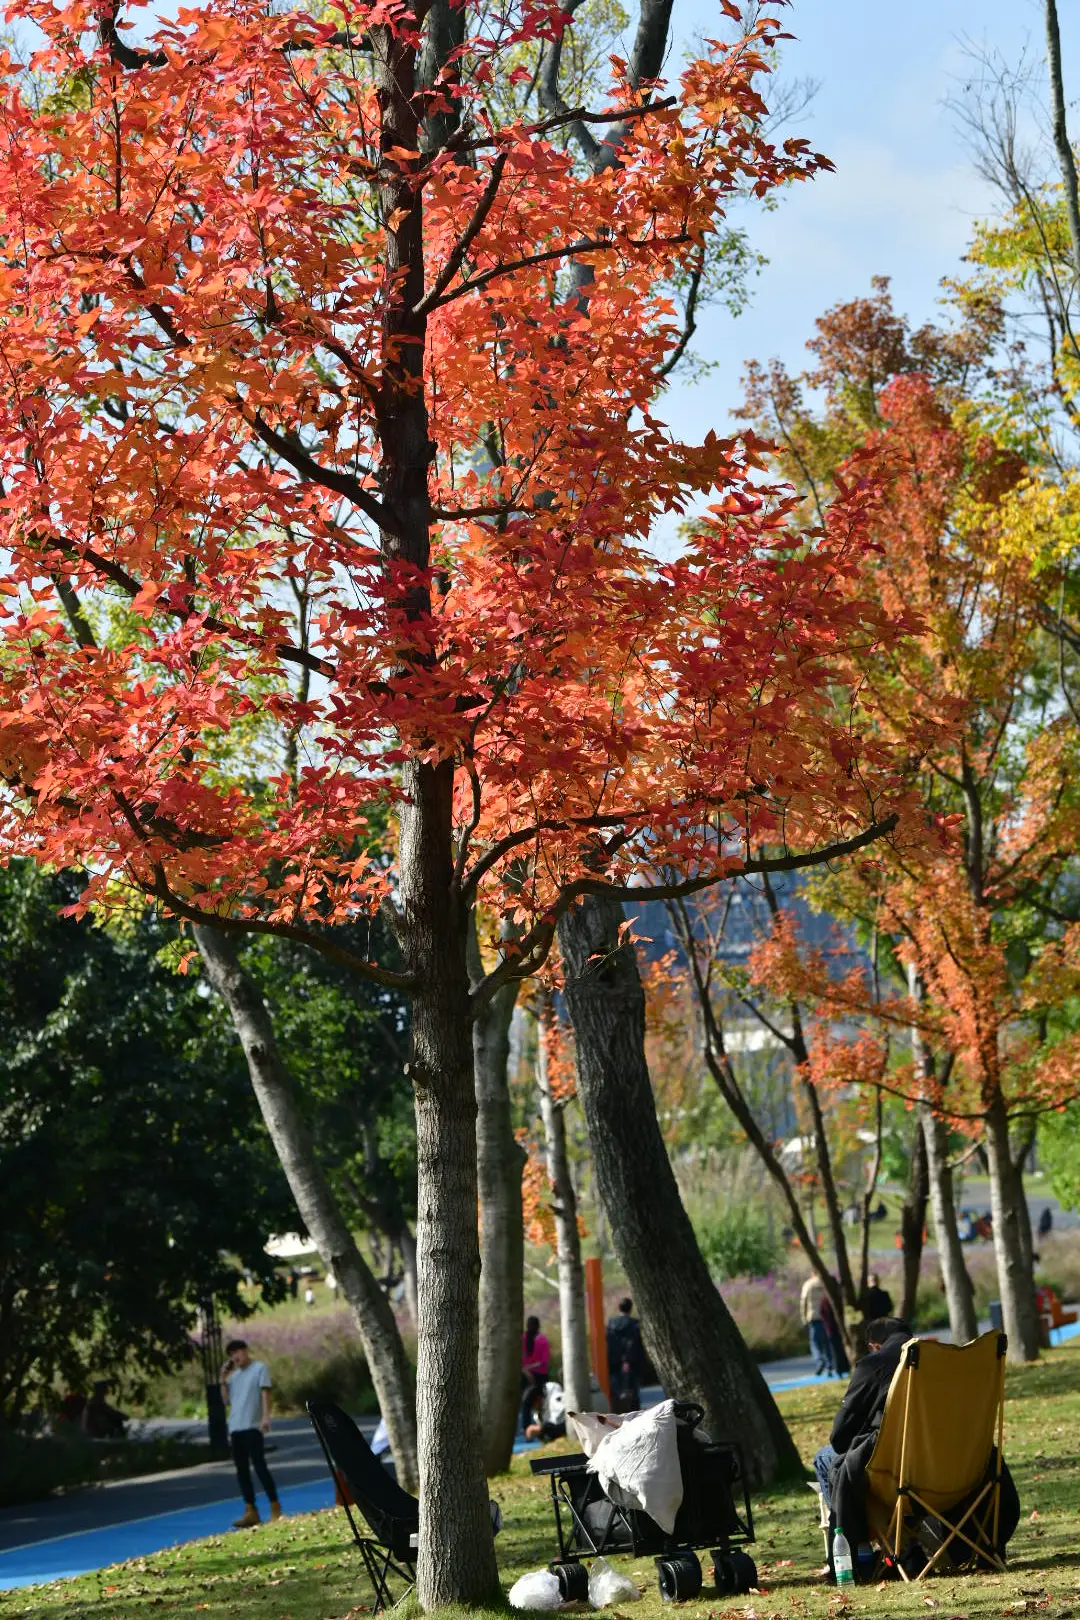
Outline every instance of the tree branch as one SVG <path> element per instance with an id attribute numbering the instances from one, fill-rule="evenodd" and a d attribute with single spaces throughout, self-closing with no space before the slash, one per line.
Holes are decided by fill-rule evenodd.
<path id="1" fill-rule="evenodd" d="M 1052 102 L 1052 129 L 1054 144 L 1057 151 L 1065 196 L 1074 275 L 1080 282 L 1080 198 L 1075 160 L 1068 138 L 1059 28 L 1056 0 L 1045 0 L 1045 21 L 1047 41 L 1047 56 Z"/>
<path id="2" fill-rule="evenodd" d="M 508 156 L 507 151 L 500 151 L 494 158 L 488 182 L 476 205 L 472 217 L 436 279 L 427 293 L 414 307 L 413 312 L 417 316 L 425 315 L 439 304 L 441 298 L 460 268 L 472 244 L 487 218 L 496 199 Z"/>
<path id="3" fill-rule="evenodd" d="M 146 892 L 154 895 L 176 915 L 200 926 L 209 926 L 230 934 L 259 934 L 288 939 L 306 946 L 353 973 L 383 988 L 409 992 L 417 987 L 416 975 L 394 973 L 379 966 L 334 943 L 331 939 L 309 929 L 286 923 L 276 923 L 257 918 L 245 919 L 224 916 L 189 904 L 172 891 L 163 867 L 158 862 L 155 866 L 155 879 L 153 885 L 138 884 Z"/>
<path id="4" fill-rule="evenodd" d="M 507 981 L 528 977 L 542 965 L 551 947 L 558 921 L 581 896 L 592 894 L 637 903 L 654 899 L 671 900 L 690 895 L 722 882 L 751 873 L 794 871 L 824 864 L 857 852 L 893 831 L 900 818 L 893 814 L 850 838 L 802 854 L 754 858 L 732 865 L 681 882 L 636 886 L 618 885 L 599 878 L 582 877 L 566 885 L 550 910 L 524 936 L 519 957 L 505 960 L 476 987 L 471 998 L 474 1009 L 487 1000 Z"/>
<path id="5" fill-rule="evenodd" d="M 282 433 L 265 422 L 259 413 L 249 418 L 240 405 L 241 412 L 262 442 L 289 463 L 300 476 L 347 499 L 382 529 L 400 539 L 403 534 L 402 527 L 385 506 L 374 498 L 354 475 L 325 467 L 291 436 Z"/>

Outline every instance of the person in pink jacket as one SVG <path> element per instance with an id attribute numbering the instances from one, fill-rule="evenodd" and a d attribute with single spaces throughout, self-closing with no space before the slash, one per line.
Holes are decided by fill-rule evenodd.
<path id="1" fill-rule="evenodd" d="M 550 1344 L 547 1336 L 540 1332 L 540 1323 L 537 1317 L 531 1316 L 527 1319 L 522 1346 L 522 1380 L 523 1396 L 521 1420 L 523 1430 L 530 1423 L 535 1402 L 544 1389 L 550 1368 Z"/>

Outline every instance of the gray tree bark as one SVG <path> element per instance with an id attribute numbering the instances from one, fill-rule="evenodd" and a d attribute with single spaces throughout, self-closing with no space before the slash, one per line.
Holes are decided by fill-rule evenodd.
<path id="1" fill-rule="evenodd" d="M 416 1260 L 416 1244 L 414 1235 L 406 1223 L 400 1235 L 400 1245 L 402 1260 L 404 1293 L 406 1309 L 414 1331 L 418 1328 L 419 1318 Z"/>
<path id="2" fill-rule="evenodd" d="M 258 989 L 239 962 L 232 938 L 210 926 L 195 926 L 193 933 L 210 983 L 225 1002 L 246 1057 L 252 1087 L 303 1222 L 317 1246 L 324 1266 L 333 1272 L 354 1315 L 400 1479 L 406 1489 L 415 1489 L 418 1479 L 416 1425 L 412 1375 L 393 1313 L 345 1222 L 316 1154 L 310 1132 L 297 1105 L 293 1082 L 277 1048 L 270 1014 Z"/>
<path id="3" fill-rule="evenodd" d="M 1003 1101 L 999 1097 L 987 1113 L 986 1145 L 989 1164 L 994 1244 L 1004 1324 L 1010 1350 L 1027 1361 L 1038 1359 L 1040 1347 L 1040 1327 L 1029 1251 L 1025 1255 L 1020 1207 L 1024 1200 L 1022 1182 L 1014 1166 L 1011 1152 L 1007 1112 Z"/>
<path id="4" fill-rule="evenodd" d="M 632 945 L 618 942 L 623 907 L 608 897 L 589 897 L 560 921 L 558 935 L 565 971 L 566 996 L 576 1037 L 579 1088 L 596 1165 L 597 1183 L 610 1223 L 612 1240 L 641 1316 L 650 1352 L 668 1394 L 701 1402 L 712 1434 L 740 1444 L 749 1478 L 757 1486 L 799 1467 L 798 1453 L 770 1392 L 709 1275 L 681 1200 L 658 1123 L 644 1049 L 644 996 Z"/>
<path id="5" fill-rule="evenodd" d="M 971 1281 L 967 1271 L 957 1225 L 952 1172 L 949 1159 L 947 1127 L 927 1101 L 916 1105 L 926 1151 L 927 1175 L 939 1262 L 945 1289 L 951 1336 L 956 1344 L 966 1343 L 977 1336 L 978 1328 Z M 923 1040 L 920 1029 L 914 1024 L 910 1031 L 913 1063 L 916 1075 L 935 1080 L 934 1061 Z M 908 964 L 908 991 L 913 1001 L 921 1001 L 922 987 L 915 965 Z"/>
<path id="6" fill-rule="evenodd" d="M 1018 1138 L 1013 1142 L 1011 1156 L 1018 1196 L 1017 1211 L 1021 1246 L 1026 1268 L 1034 1278 L 1035 1260 L 1034 1243 L 1028 1203 L 1024 1183 L 1025 1165 L 1034 1146 L 1036 1131 L 1035 1120 L 1021 1121 Z"/>
<path id="7" fill-rule="evenodd" d="M 1080 280 L 1080 190 L 1072 148 L 1068 137 L 1059 27 L 1056 0 L 1045 0 L 1045 25 L 1052 112 L 1052 134 L 1058 158 L 1064 193 L 1074 275 Z"/>
<path id="8" fill-rule="evenodd" d="M 417 1392 L 420 1514 L 416 1592 L 425 1611 L 447 1604 L 481 1605 L 496 1600 L 499 1586 L 483 1459 L 478 1376 L 479 1335 L 478 1294 L 480 1268 L 473 1015 L 467 961 L 468 913 L 452 878 L 453 764 L 409 761 L 403 769 L 403 802 L 399 815 L 399 859 L 402 944 L 407 964 L 418 980 L 413 996 L 411 1075 L 415 1094 L 418 1174 L 417 1277 L 419 1304 Z"/>
<path id="9" fill-rule="evenodd" d="M 899 1315 L 910 1324 L 914 1318 L 923 1250 L 923 1239 L 929 1195 L 929 1181 L 925 1140 L 920 1121 L 916 1118 L 911 1141 L 908 1184 L 901 1212 L 903 1286 Z"/>
<path id="10" fill-rule="evenodd" d="M 480 1223 L 479 1341 L 478 1369 L 484 1462 L 488 1476 L 504 1473 L 510 1468 L 521 1397 L 521 1334 L 524 1313 L 522 1183 L 525 1154 L 514 1135 L 508 1080 L 511 1022 L 518 991 L 518 981 L 511 981 L 480 1007 L 472 1030 L 477 1114 L 477 1165 Z M 469 926 L 470 975 L 476 984 L 483 974 L 473 917 Z"/>
<path id="11" fill-rule="evenodd" d="M 957 1225 L 952 1172 L 949 1161 L 947 1127 L 927 1103 L 920 1103 L 917 1108 L 926 1148 L 928 1182 L 938 1257 L 945 1289 L 951 1335 L 956 1344 L 966 1343 L 978 1335 L 978 1324 L 974 1306 L 973 1287 L 967 1270 Z"/>
<path id="12" fill-rule="evenodd" d="M 547 1171 L 553 1194 L 558 1274 L 563 1388 L 568 1411 L 589 1411 L 591 1404 L 590 1365 L 585 1300 L 585 1287 L 576 1195 L 572 1180 L 566 1142 L 565 1104 L 552 1096 L 546 1044 L 544 1038 L 549 999 L 548 992 L 541 987 L 537 990 L 537 1082 L 544 1130 Z"/>

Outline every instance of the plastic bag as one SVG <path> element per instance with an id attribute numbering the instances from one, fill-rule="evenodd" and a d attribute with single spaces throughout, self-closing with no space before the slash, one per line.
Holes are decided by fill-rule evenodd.
<path id="1" fill-rule="evenodd" d="M 674 1402 L 666 1401 L 646 1411 L 628 1415 L 620 1427 L 603 1439 L 588 1463 L 588 1469 L 597 1474 L 604 1492 L 617 1506 L 645 1511 L 666 1534 L 671 1535 L 683 1495 L 683 1483 L 678 1454 Z"/>
<path id="2" fill-rule="evenodd" d="M 587 1457 L 592 1457 L 601 1443 L 630 1417 L 638 1414 L 613 1414 L 605 1412 L 567 1412 L 566 1416 L 569 1424 L 580 1443 Z"/>
<path id="3" fill-rule="evenodd" d="M 558 1578 L 550 1570 L 542 1569 L 524 1574 L 515 1582 L 508 1595 L 510 1607 L 521 1610 L 555 1610 L 561 1608 L 562 1594 Z"/>
<path id="4" fill-rule="evenodd" d="M 591 1608 L 600 1609 L 616 1604 L 640 1599 L 641 1593 L 628 1576 L 612 1567 L 603 1556 L 595 1559 L 591 1567 L 589 1579 L 589 1600 Z"/>

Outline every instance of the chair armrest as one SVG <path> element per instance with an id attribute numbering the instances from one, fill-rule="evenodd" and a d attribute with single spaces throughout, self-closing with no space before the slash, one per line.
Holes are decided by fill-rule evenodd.
<path id="1" fill-rule="evenodd" d="M 544 1475 L 567 1469 L 583 1468 L 589 1460 L 584 1452 L 578 1453 L 536 1458 L 530 1459 L 530 1470 L 535 1475 Z"/>

